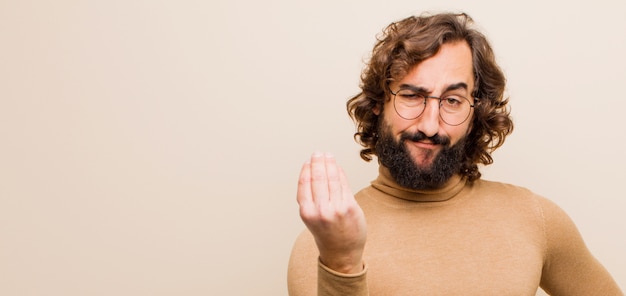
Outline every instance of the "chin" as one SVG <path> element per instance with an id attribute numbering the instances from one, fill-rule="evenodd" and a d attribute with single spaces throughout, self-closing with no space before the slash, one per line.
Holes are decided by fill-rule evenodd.
<path id="1" fill-rule="evenodd" d="M 422 169 L 426 170 L 431 168 L 436 158 L 439 153 L 438 152 L 430 151 L 419 151 L 422 152 L 418 155 L 415 154 L 417 153 L 411 153 L 411 158 L 413 162 L 414 165 L 419 168 Z"/>

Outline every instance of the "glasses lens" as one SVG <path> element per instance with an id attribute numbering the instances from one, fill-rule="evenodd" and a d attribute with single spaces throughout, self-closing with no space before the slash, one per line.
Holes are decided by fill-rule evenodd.
<path id="1" fill-rule="evenodd" d="M 457 95 L 449 95 L 441 99 L 439 112 L 441 117 L 443 121 L 450 125 L 459 125 L 466 121 L 470 114 L 471 110 L 471 105 L 469 101 L 464 97 Z"/>
<path id="2" fill-rule="evenodd" d="M 404 89 L 398 91 L 395 96 L 394 103 L 394 107 L 399 116 L 405 119 L 414 119 L 420 116 L 424 110 L 425 106 L 426 99 L 424 95 L 408 89 Z"/>

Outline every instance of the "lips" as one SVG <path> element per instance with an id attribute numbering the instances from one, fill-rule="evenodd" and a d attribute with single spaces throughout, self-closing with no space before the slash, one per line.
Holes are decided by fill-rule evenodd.
<path id="1" fill-rule="evenodd" d="M 410 141 L 413 145 L 419 148 L 428 149 L 434 149 L 438 147 L 439 145 L 440 144 L 436 144 L 431 141 Z"/>
<path id="2" fill-rule="evenodd" d="M 417 131 L 419 132 L 414 133 L 402 132 L 400 140 L 403 141 L 410 141 L 416 143 L 420 143 L 426 145 L 435 145 L 448 146 L 451 140 L 447 137 L 436 134 L 428 138 L 424 133 Z"/>

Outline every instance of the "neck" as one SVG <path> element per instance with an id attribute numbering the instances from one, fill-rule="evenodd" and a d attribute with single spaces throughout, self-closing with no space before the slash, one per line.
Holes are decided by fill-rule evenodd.
<path id="1" fill-rule="evenodd" d="M 394 180 L 389 171 L 384 165 L 379 165 L 379 177 L 371 183 L 373 187 L 397 198 L 418 202 L 440 202 L 448 200 L 452 198 L 461 191 L 466 183 L 466 179 L 458 174 L 454 175 L 441 186 L 438 188 L 426 190 L 419 190 L 406 188 L 401 186 Z"/>

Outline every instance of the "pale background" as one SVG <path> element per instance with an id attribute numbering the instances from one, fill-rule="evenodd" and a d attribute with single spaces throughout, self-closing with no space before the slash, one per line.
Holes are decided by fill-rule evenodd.
<path id="1" fill-rule="evenodd" d="M 467 11 L 484 29 L 510 82 L 508 89 L 517 130 L 495 155 L 495 164 L 484 171 L 485 178 L 522 185 L 555 201 L 573 217 L 590 248 L 624 289 L 626 284 L 626 219 L 624 127 L 626 123 L 626 20 L 623 16 L 624 1 L 369 1 L 166 1 L 117 0 L 113 1 L 0 1 L 0 295 L 286 295 L 286 270 L 291 244 L 302 227 L 294 197 L 299 166 L 315 150 L 332 151 L 347 172 L 354 191 L 367 185 L 376 175 L 376 164 L 361 162 L 352 135 L 354 128 L 345 111 L 345 100 L 358 91 L 358 76 L 379 31 L 392 21 L 427 10 Z"/>

